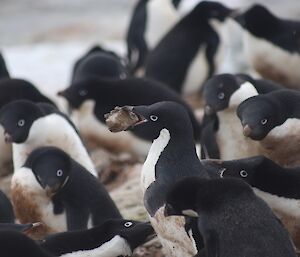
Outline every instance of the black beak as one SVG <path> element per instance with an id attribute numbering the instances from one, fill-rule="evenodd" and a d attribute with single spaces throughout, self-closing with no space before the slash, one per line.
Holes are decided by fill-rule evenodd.
<path id="1" fill-rule="evenodd" d="M 13 142 L 13 138 L 12 137 L 9 133 L 5 131 L 4 133 L 4 137 L 5 143 L 7 143 L 8 144 Z"/>
<path id="2" fill-rule="evenodd" d="M 252 133 L 252 130 L 249 125 L 247 125 L 247 124 L 243 126 L 243 133 L 245 137 L 249 137 Z"/>
<path id="3" fill-rule="evenodd" d="M 215 112 L 214 108 L 210 107 L 212 106 L 206 105 L 204 110 L 206 115 L 211 115 L 215 113 Z"/>
<path id="4" fill-rule="evenodd" d="M 177 216 L 178 214 L 175 210 L 172 205 L 167 203 L 164 210 L 164 216 L 166 217 L 173 216 L 173 215 Z"/>
<path id="5" fill-rule="evenodd" d="M 212 175 L 212 177 L 223 177 L 224 173 L 226 169 L 223 166 L 223 161 L 218 159 L 204 159 L 206 160 L 201 160 L 201 163 L 203 166 L 208 172 L 208 173 Z"/>

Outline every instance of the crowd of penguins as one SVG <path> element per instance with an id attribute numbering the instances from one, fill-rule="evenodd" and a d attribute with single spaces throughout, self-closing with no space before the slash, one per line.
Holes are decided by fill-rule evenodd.
<path id="1" fill-rule="evenodd" d="M 200 1 L 188 10 L 181 9 L 184 0 L 139 0 L 134 8 L 127 32 L 127 56 L 121 56 L 110 50 L 95 46 L 77 60 L 74 65 L 70 86 L 56 94 L 69 105 L 66 112 L 60 111 L 53 100 L 44 95 L 30 82 L 12 77 L 5 63 L 5 53 L 0 59 L 0 173 L 3 179 L 12 172 L 10 200 L 2 191 L 0 195 L 0 257 L 108 257 L 131 256 L 136 248 L 157 236 L 162 246 L 163 253 L 169 257 L 295 257 L 300 249 L 300 94 L 300 33 L 300 21 L 279 17 L 262 5 L 256 4 L 245 9 L 231 9 L 218 2 Z M 143 164 L 140 173 L 144 203 L 150 222 L 124 219 L 104 186 L 97 178 L 102 171 L 96 171 L 83 140 L 89 138 L 104 148 L 137 156 Z M 226 60 L 230 60 L 232 69 L 226 70 Z M 248 66 L 250 73 L 237 73 Z"/>

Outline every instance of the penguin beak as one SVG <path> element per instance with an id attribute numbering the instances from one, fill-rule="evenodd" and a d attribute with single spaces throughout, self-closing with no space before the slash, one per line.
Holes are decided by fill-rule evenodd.
<path id="1" fill-rule="evenodd" d="M 206 105 L 204 110 L 206 115 L 211 115 L 215 113 L 215 111 L 211 106 L 207 105 Z"/>
<path id="2" fill-rule="evenodd" d="M 223 167 L 223 161 L 218 159 L 204 159 L 206 160 L 201 160 L 201 163 L 205 169 L 209 171 L 210 174 L 217 173 L 215 174 L 223 179 L 224 173 L 226 170 L 227 169 Z"/>
<path id="3" fill-rule="evenodd" d="M 9 133 L 5 131 L 4 134 L 4 139 L 6 144 L 12 143 L 13 142 L 13 138 L 12 137 Z"/>
<path id="4" fill-rule="evenodd" d="M 167 203 L 164 210 L 164 216 L 167 217 L 175 215 L 178 215 L 178 212 L 176 212 L 172 205 Z"/>
<path id="5" fill-rule="evenodd" d="M 62 97 L 66 97 L 66 90 L 61 91 L 57 92 L 57 95 Z"/>
<path id="6" fill-rule="evenodd" d="M 48 185 L 46 186 L 45 186 L 44 190 L 45 190 L 47 197 L 52 198 L 56 193 L 58 189 L 58 187 L 51 187 Z"/>
<path id="7" fill-rule="evenodd" d="M 240 14 L 239 9 L 232 9 L 229 15 L 229 17 L 233 18 L 234 19 Z"/>
<path id="8" fill-rule="evenodd" d="M 21 231 L 26 234 L 28 233 L 33 229 L 42 225 L 44 223 L 38 222 L 34 223 L 32 223 L 28 224 L 25 228 L 24 226 L 24 229 Z"/>
<path id="9" fill-rule="evenodd" d="M 245 137 L 249 137 L 252 133 L 252 130 L 249 125 L 245 124 L 247 125 L 244 125 L 243 129 L 243 133 Z"/>

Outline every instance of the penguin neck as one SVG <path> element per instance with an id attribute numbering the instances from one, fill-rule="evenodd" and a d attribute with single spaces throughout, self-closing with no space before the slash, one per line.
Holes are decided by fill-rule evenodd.
<path id="1" fill-rule="evenodd" d="M 243 83 L 231 96 L 228 104 L 230 108 L 232 107 L 237 108 L 239 104 L 240 104 L 247 99 L 253 96 L 259 95 L 256 89 L 251 83 L 247 81 L 248 82 Z"/>

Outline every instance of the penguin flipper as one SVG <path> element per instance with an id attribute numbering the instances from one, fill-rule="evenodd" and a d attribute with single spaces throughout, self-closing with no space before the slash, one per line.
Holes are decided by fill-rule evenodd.
<path id="1" fill-rule="evenodd" d="M 201 158 L 204 159 L 210 158 L 213 159 L 220 159 L 220 153 L 218 145 L 216 138 L 216 132 L 218 129 L 218 118 L 216 114 L 208 115 L 205 114 L 203 119 L 201 137 L 200 141 L 201 145 Z"/>
<path id="2" fill-rule="evenodd" d="M 205 217 L 201 217 L 203 218 L 198 219 L 198 228 L 200 232 L 204 239 L 205 250 L 206 252 L 206 257 L 219 257 L 219 239 L 218 235 L 216 231 L 208 227 L 207 220 Z"/>
<path id="3" fill-rule="evenodd" d="M 83 229 L 87 229 L 88 223 L 89 214 L 88 210 L 84 210 L 77 208 L 72 208 L 68 207 L 67 209 L 66 207 L 67 225 L 68 231 L 73 230 Z"/>
<path id="4" fill-rule="evenodd" d="M 214 60 L 214 56 L 216 55 L 220 42 L 220 40 L 218 34 L 212 29 L 207 40 L 206 56 L 208 64 L 209 64 L 209 69 L 208 78 L 209 78 L 214 74 L 216 69 Z"/>

